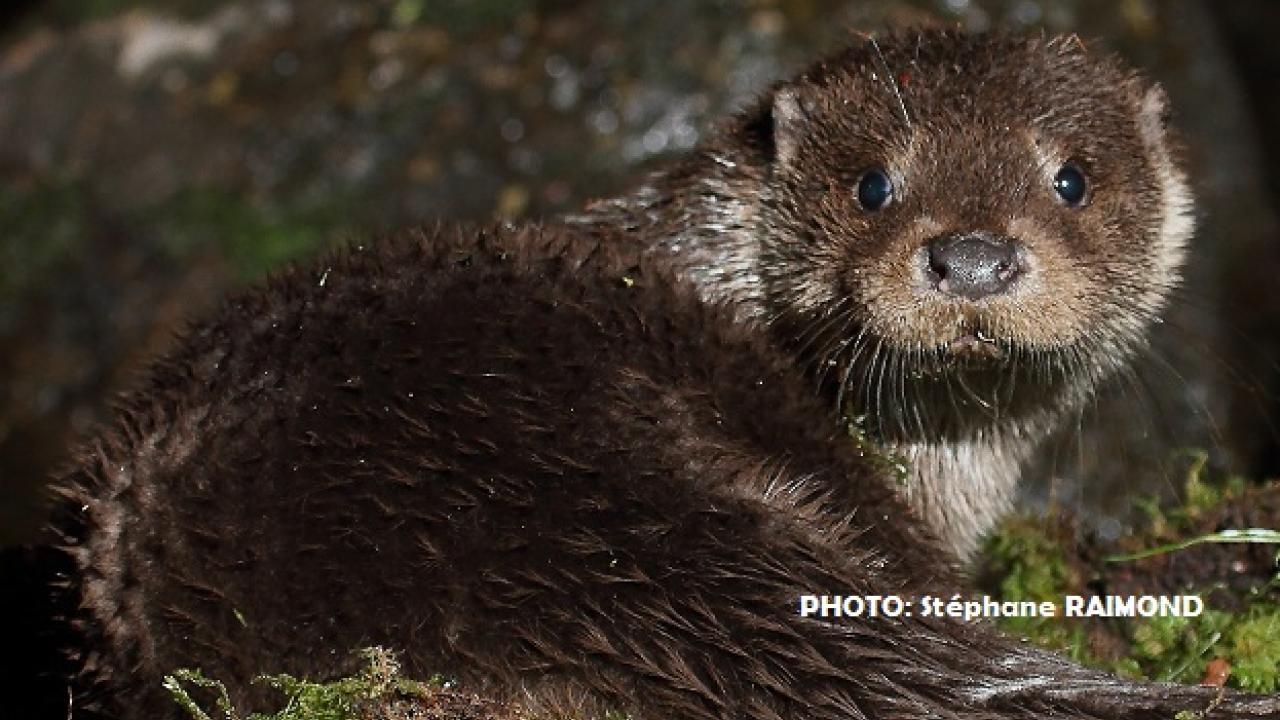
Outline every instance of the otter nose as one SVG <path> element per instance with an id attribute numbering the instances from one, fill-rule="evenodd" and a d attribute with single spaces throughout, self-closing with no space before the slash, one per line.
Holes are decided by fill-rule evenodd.
<path id="1" fill-rule="evenodd" d="M 1019 243 L 1010 238 L 982 232 L 941 236 L 928 243 L 928 263 L 932 278 L 938 290 L 944 293 L 975 300 L 1003 293 L 1022 271 L 1019 256 Z"/>

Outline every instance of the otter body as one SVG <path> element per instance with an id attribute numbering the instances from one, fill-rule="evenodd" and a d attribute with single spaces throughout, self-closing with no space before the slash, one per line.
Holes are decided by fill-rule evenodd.
<path id="1" fill-rule="evenodd" d="M 228 304 L 218 318 L 196 330 L 123 410 L 121 426 L 93 446 L 69 485 L 86 615 L 89 678 L 114 715 L 151 718 L 177 714 L 158 683 L 176 667 L 199 667 L 230 681 L 235 698 L 247 700 L 249 678 L 264 670 L 328 677 L 349 667 L 351 649 L 377 644 L 403 649 L 413 674 L 448 673 L 475 689 L 507 697 L 527 687 L 548 710 L 623 709 L 649 717 L 762 715 L 801 702 L 803 677 L 840 673 L 839 629 L 807 622 L 832 648 L 812 657 L 793 657 L 788 641 L 799 593 L 807 588 L 952 587 L 927 532 L 840 433 L 835 417 L 767 344 L 614 243 L 555 230 L 424 234 L 356 251 Z M 738 643 L 755 634 L 763 644 L 747 659 Z M 861 578 L 844 568 L 886 573 L 883 579 Z M 831 702 L 859 703 L 846 687 Z"/>
<path id="2" fill-rule="evenodd" d="M 178 667 L 198 667 L 225 682 L 238 703 L 270 701 L 250 680 L 264 671 L 326 678 L 352 670 L 352 650 L 378 644 L 401 649 L 411 675 L 447 674 L 467 689 L 555 716 L 592 716 L 619 709 L 639 718 L 1102 717 L 1103 689 L 1133 695 L 1133 718 L 1210 706 L 1213 689 L 1128 686 L 969 624 L 927 618 L 817 619 L 797 615 L 802 593 L 948 595 L 958 588 L 938 540 L 903 501 L 881 467 L 857 450 L 793 363 L 728 308 L 709 306 L 654 259 L 627 253 L 626 243 L 552 228 L 489 232 L 423 233 L 356 250 L 230 302 L 215 319 L 198 327 L 126 403 L 116 427 L 90 446 L 76 471 L 64 479 L 84 638 L 78 708 L 118 719 L 181 717 L 160 681 Z M 1259 719 L 1280 704 L 1231 700 L 1222 709 Z"/>
<path id="3" fill-rule="evenodd" d="M 954 569 L 1001 505 L 1024 450 L 1063 407 L 1080 401 L 1137 348 L 1174 275 L 1185 230 L 1182 181 L 1167 153 L 1158 90 L 1068 44 L 942 35 L 906 36 L 848 52 L 779 87 L 686 164 L 631 196 L 603 204 L 562 227 L 416 233 L 351 251 L 238 298 L 188 335 L 60 482 L 78 645 L 78 707 L 129 720 L 180 715 L 159 681 L 178 667 L 198 667 L 226 682 L 235 700 L 259 699 L 249 679 L 264 671 L 323 677 L 351 670 L 351 651 L 378 643 L 401 650 L 409 673 L 455 676 L 465 688 L 553 715 L 594 716 L 617 709 L 639 718 L 1154 718 L 1212 708 L 1211 717 L 1274 718 L 1280 703 L 1191 688 L 1127 683 L 1006 639 L 984 627 L 931 617 L 817 619 L 798 614 L 801 594 L 948 595 L 960 587 Z M 857 450 L 841 420 L 852 412 L 873 439 L 917 461 L 904 499 L 885 465 Z M 978 121 L 978 110 L 1022 87 L 1035 125 Z M 1103 89 L 1049 109 L 1033 91 L 1066 83 L 1086 71 Z M 971 165 L 949 143 L 1002 141 L 999 163 L 972 148 Z M 987 171 L 1006 175 L 974 196 L 964 182 Z M 999 74 L 993 57 L 1018 51 L 1017 72 Z M 1134 274 L 1134 255 L 1162 257 L 1150 275 Z"/>

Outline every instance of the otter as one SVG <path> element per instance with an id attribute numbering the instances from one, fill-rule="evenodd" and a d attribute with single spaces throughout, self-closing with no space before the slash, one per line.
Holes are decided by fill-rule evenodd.
<path id="1" fill-rule="evenodd" d="M 350 651 L 375 644 L 398 648 L 410 674 L 447 673 L 468 690 L 551 716 L 598 716 L 613 709 L 639 718 L 1166 718 L 1185 710 L 1219 718 L 1275 718 L 1280 700 L 1120 680 L 1004 637 L 987 627 L 915 612 L 895 617 L 816 617 L 799 611 L 807 594 L 949 596 L 964 587 L 959 565 L 1000 507 L 1023 452 L 1063 406 L 1079 402 L 1138 349 L 1179 266 L 1188 198 L 1166 129 L 1164 96 L 1117 63 L 1068 41 L 919 33 L 868 42 L 811 68 L 735 120 L 690 160 L 631 194 L 548 226 L 420 230 L 346 251 L 232 299 L 211 319 L 194 326 L 56 484 L 66 558 L 78 710 L 120 719 L 180 717 L 160 681 L 178 667 L 202 667 L 242 703 L 264 699 L 250 679 L 265 671 L 326 678 L 350 669 Z M 871 439 L 917 463 L 903 493 L 886 465 L 849 438 L 842 419 L 854 414 Z"/>
<path id="2" fill-rule="evenodd" d="M 707 299 L 730 301 L 743 315 L 774 326 L 775 335 L 876 442 L 904 458 L 911 469 L 904 491 L 960 558 L 968 558 L 992 523 L 1009 510 L 1022 465 L 1051 428 L 1140 350 L 1178 275 L 1193 228 L 1192 199 L 1179 159 L 1180 145 L 1167 129 L 1168 103 L 1160 86 L 1146 82 L 1116 59 L 1090 52 L 1077 37 L 1021 39 L 936 31 L 866 39 L 776 87 L 675 166 L 658 172 L 628 195 L 597 203 L 574 222 L 627 228 L 654 252 L 668 254 Z"/>
<path id="3" fill-rule="evenodd" d="M 1022 645 L 980 626 L 934 617 L 820 619 L 798 613 L 802 594 L 952 595 L 961 584 L 934 532 L 841 428 L 837 414 L 770 339 L 724 304 L 709 304 L 666 263 L 617 237 L 552 227 L 422 232 L 352 250 L 312 268 L 287 272 L 262 289 L 233 300 L 155 366 L 143 388 L 125 399 L 115 426 L 92 443 L 62 483 L 68 551 L 78 567 L 79 711 L 126 719 L 180 717 L 160 682 L 177 667 L 198 667 L 224 681 L 237 703 L 268 701 L 250 679 L 264 670 L 328 678 L 350 669 L 349 650 L 373 644 L 400 648 L 410 674 L 447 673 L 468 690 L 550 716 L 598 716 L 615 709 L 639 718 L 1033 718 L 1170 717 L 1175 711 L 1216 709 L 1214 717 L 1264 718 L 1280 709 L 1280 701 L 1216 695 L 1216 689 L 1129 684 Z"/>

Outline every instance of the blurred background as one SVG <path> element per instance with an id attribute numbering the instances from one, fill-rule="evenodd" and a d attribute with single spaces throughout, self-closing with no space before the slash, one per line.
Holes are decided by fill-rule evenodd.
<path id="1" fill-rule="evenodd" d="M 171 345 L 176 330 L 234 289 L 342 239 L 436 219 L 536 218 L 577 207 L 587 199 L 622 191 L 647 169 L 693 147 L 709 125 L 767 85 L 861 31 L 924 23 L 1025 32 L 1078 32 L 1091 43 L 1120 53 L 1167 86 L 1187 141 L 1200 203 L 1200 233 L 1186 284 L 1147 361 L 1085 412 L 1043 453 L 1026 495 L 1029 505 L 1075 508 L 1105 535 L 1119 534 L 1132 492 L 1173 492 L 1188 449 L 1208 451 L 1216 468 L 1264 478 L 1280 465 L 1274 426 L 1280 343 L 1280 246 L 1274 216 L 1280 168 L 1280 3 L 1264 0 L 1222 2 L 1135 0 L 921 0 L 914 2 L 803 0 L 688 2 L 540 0 L 259 0 L 9 0 L 0 6 L 0 546 L 33 540 L 42 515 L 39 487 L 107 412 L 111 395 L 127 388 L 144 360 Z"/>

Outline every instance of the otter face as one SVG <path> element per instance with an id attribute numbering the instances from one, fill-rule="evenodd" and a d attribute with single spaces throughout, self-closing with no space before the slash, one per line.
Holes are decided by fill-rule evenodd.
<path id="1" fill-rule="evenodd" d="M 999 421 L 1026 419 L 1050 406 L 1077 403 L 1139 348 L 1177 278 L 1191 226 L 1189 193 L 1166 136 L 1164 95 L 1107 57 L 1097 57 L 1073 39 L 979 39 L 938 32 L 924 42 L 912 35 L 867 43 L 821 64 L 777 91 L 771 101 L 772 150 L 758 222 L 767 305 L 796 348 L 852 409 L 876 417 L 885 436 L 971 435 Z"/>

